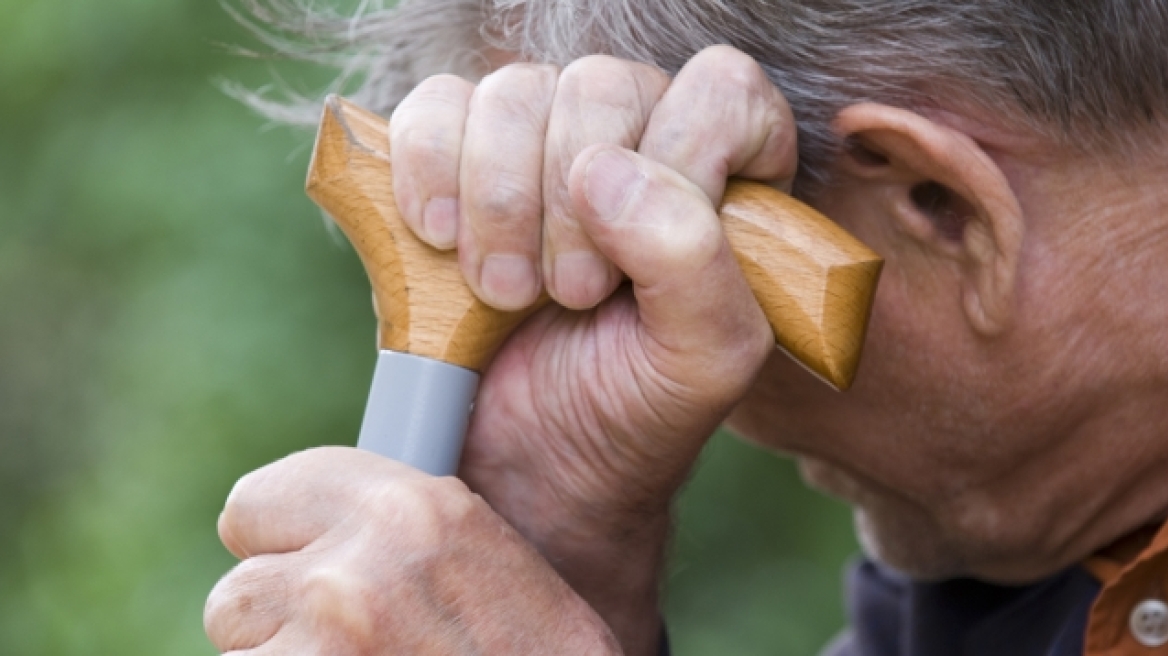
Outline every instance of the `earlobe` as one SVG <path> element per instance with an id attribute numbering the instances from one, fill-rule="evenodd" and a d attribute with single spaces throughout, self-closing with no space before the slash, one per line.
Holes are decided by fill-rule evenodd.
<path id="1" fill-rule="evenodd" d="M 962 304 L 969 327 L 985 337 L 1005 332 L 1013 320 L 1017 268 L 1024 224 L 1019 202 L 1000 168 L 978 144 L 963 133 L 911 111 L 873 103 L 862 103 L 845 108 L 836 118 L 835 128 L 849 146 L 840 166 L 845 174 L 884 186 L 895 200 L 889 207 L 905 236 L 917 242 L 929 257 L 955 260 L 960 268 Z"/>

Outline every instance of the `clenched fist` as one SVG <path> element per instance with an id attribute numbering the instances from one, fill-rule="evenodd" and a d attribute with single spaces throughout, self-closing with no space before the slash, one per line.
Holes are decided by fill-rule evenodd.
<path id="1" fill-rule="evenodd" d="M 658 572 L 669 529 L 669 504 L 706 440 L 746 392 L 774 345 L 771 331 L 738 266 L 715 213 L 729 175 L 737 175 L 787 188 L 796 170 L 795 128 L 788 105 L 757 64 L 729 46 L 699 52 L 673 79 L 651 66 L 596 55 L 562 69 L 529 63 L 505 66 L 476 85 L 448 75 L 427 79 L 402 102 L 389 123 L 394 190 L 404 219 L 419 236 L 438 248 L 457 248 L 464 278 L 483 301 L 502 310 L 526 307 L 545 290 L 558 302 L 538 312 L 510 337 L 485 371 L 459 476 L 517 531 L 605 621 L 628 654 L 655 654 L 660 636 Z M 335 548 L 362 588 L 345 603 L 366 605 L 352 631 L 387 632 L 386 653 L 410 653 L 409 644 L 433 645 L 436 653 L 462 653 L 435 607 L 432 586 L 455 579 L 472 586 L 455 600 L 477 608 L 497 594 L 496 608 L 474 614 L 476 632 L 497 621 L 500 635 L 508 635 L 514 618 L 499 611 L 524 595 L 564 607 L 565 638 L 578 635 L 589 617 L 530 549 L 476 501 L 473 521 L 418 520 L 441 529 L 442 541 L 460 554 L 500 544 L 498 558 L 467 569 L 467 561 L 423 541 L 413 559 L 413 533 L 347 527 L 349 546 Z M 367 469 L 366 477 L 332 487 L 330 509 L 360 508 L 385 526 L 405 508 L 377 479 L 410 480 L 409 488 L 451 490 L 458 483 L 426 481 L 387 464 Z M 277 529 L 271 523 L 318 526 L 309 505 L 287 506 L 279 519 L 253 514 L 229 522 L 225 536 Z M 296 581 L 277 595 L 298 609 L 317 593 Z M 315 479 L 282 478 L 293 498 L 313 499 Z M 380 609 L 404 607 L 434 620 L 403 626 Z M 278 543 L 288 563 L 321 532 L 313 528 L 311 538 Z M 318 640 L 311 621 L 295 625 L 300 640 Z M 495 567 L 510 568 L 511 587 L 501 588 Z M 501 646 L 488 653 L 517 653 Z"/>
<path id="2" fill-rule="evenodd" d="M 384 458 L 352 449 L 326 448 L 296 454 L 248 475 L 235 486 L 218 524 L 222 541 L 242 562 L 214 588 L 207 604 L 205 622 L 209 637 L 221 652 L 251 656 L 423 654 L 616 654 L 620 650 L 607 626 L 514 530 L 456 478 L 433 478 Z"/>
<path id="3" fill-rule="evenodd" d="M 752 59 L 724 45 L 699 52 L 672 80 L 657 68 L 602 56 L 583 58 L 564 69 L 526 64 L 507 65 L 475 86 L 451 76 L 429 79 L 408 96 L 392 117 L 390 141 L 395 192 L 404 217 L 420 237 L 441 248 L 456 246 L 465 278 L 484 302 L 502 308 L 523 308 L 544 289 L 559 303 L 534 316 L 506 343 L 484 375 L 460 475 L 520 531 L 609 622 L 630 653 L 651 653 L 658 638 L 657 571 L 669 528 L 668 504 L 708 437 L 745 392 L 773 347 L 773 336 L 725 240 L 715 210 L 731 174 L 787 187 L 796 170 L 795 126 L 787 103 Z"/>

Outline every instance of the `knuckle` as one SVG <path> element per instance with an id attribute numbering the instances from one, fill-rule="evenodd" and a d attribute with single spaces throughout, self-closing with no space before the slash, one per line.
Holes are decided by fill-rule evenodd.
<path id="1" fill-rule="evenodd" d="M 260 480 L 264 477 L 263 470 L 256 470 L 241 477 L 233 486 L 225 502 L 223 512 L 223 521 L 229 529 L 238 528 L 242 522 L 246 521 L 248 510 L 253 504 L 257 493 L 263 487 Z"/>
<path id="2" fill-rule="evenodd" d="M 592 55 L 574 61 L 561 72 L 558 84 L 558 90 L 580 97 L 590 93 L 602 96 L 618 93 L 621 100 L 628 95 L 627 90 L 630 74 L 623 61 L 604 55 Z"/>
<path id="3" fill-rule="evenodd" d="M 474 510 L 474 502 L 477 498 L 462 481 L 453 476 L 431 477 L 418 480 L 413 487 L 420 507 L 424 509 L 425 514 L 434 520 L 445 524 L 465 516 Z"/>
<path id="4" fill-rule="evenodd" d="M 432 93 L 444 98 L 456 96 L 463 96 L 475 87 L 472 83 L 456 75 L 450 74 L 436 74 L 425 79 L 417 88 L 427 93 Z"/>
<path id="5" fill-rule="evenodd" d="M 466 103 L 474 89 L 474 85 L 459 77 L 449 74 L 439 74 L 427 78 L 419 84 L 402 100 L 394 114 L 416 110 L 433 109 L 452 109 L 459 110 L 464 109 Z"/>
<path id="6" fill-rule="evenodd" d="M 649 182 L 640 203 L 657 205 L 656 212 L 662 218 L 669 219 L 671 224 L 656 232 L 659 248 L 658 252 L 663 264 L 691 268 L 704 266 L 720 255 L 725 247 L 725 240 L 720 224 L 705 212 L 694 211 L 694 202 L 698 199 L 694 194 L 682 193 L 670 185 L 658 180 Z M 686 219 L 679 219 L 675 217 L 689 217 Z"/>
<path id="7" fill-rule="evenodd" d="M 743 166 L 753 166 L 751 175 L 787 175 L 787 169 L 793 169 L 795 134 L 789 106 L 779 89 L 772 83 L 765 70 L 751 56 L 725 45 L 706 48 L 693 59 L 693 69 L 686 79 L 693 90 L 702 93 L 706 119 L 697 130 L 679 115 L 662 127 L 660 140 L 653 142 L 671 162 L 678 162 L 701 172 L 704 179 L 716 180 L 741 171 Z"/>
<path id="8" fill-rule="evenodd" d="M 317 630 L 327 635 L 342 635 L 349 644 L 373 644 L 381 614 L 379 607 L 381 597 L 361 572 L 337 562 L 320 563 L 306 571 L 297 590 L 301 611 L 309 617 Z"/>
<path id="9" fill-rule="evenodd" d="M 609 55 L 595 54 L 582 57 L 572 62 L 560 72 L 560 81 L 575 79 L 592 79 L 599 75 L 610 74 L 615 70 L 621 69 L 624 65 L 623 61 Z"/>
<path id="10" fill-rule="evenodd" d="M 411 93 L 396 109 L 390 121 L 390 134 L 391 150 L 395 165 L 415 166 L 425 168 L 444 167 L 448 169 L 458 160 L 463 126 L 466 112 L 467 93 L 452 92 L 443 88 L 449 83 L 431 83 L 437 78 L 430 78 Z M 453 79 L 465 84 L 470 84 L 452 76 L 440 76 Z"/>
<path id="11" fill-rule="evenodd" d="M 289 483 L 295 484 L 332 465 L 338 455 L 344 456 L 343 450 L 326 447 L 294 453 L 242 476 L 233 486 L 224 504 L 223 521 L 228 529 L 242 528 L 255 518 L 256 513 L 264 509 L 267 504 L 280 496 L 280 490 L 287 491 Z"/>
<path id="12" fill-rule="evenodd" d="M 643 97 L 642 78 L 665 77 L 664 73 L 653 67 L 604 55 L 592 55 L 574 61 L 561 73 L 557 89 L 557 102 L 586 112 L 589 108 L 598 106 L 614 111 L 621 117 L 626 131 L 640 125 L 649 108 L 644 105 L 648 99 Z M 635 139 L 638 135 L 630 135 Z"/>
<path id="13" fill-rule="evenodd" d="M 670 237 L 669 252 L 677 263 L 686 263 L 693 266 L 702 267 L 708 264 L 719 256 L 724 247 L 724 239 L 721 231 L 717 225 L 704 222 L 691 226 L 687 226 L 688 229 L 673 231 Z"/>
<path id="14" fill-rule="evenodd" d="M 441 497 L 457 495 L 463 495 L 470 494 L 469 488 L 462 480 L 452 476 L 444 476 L 440 477 L 431 477 L 424 479 L 425 486 L 434 494 Z"/>
<path id="15" fill-rule="evenodd" d="M 404 126 L 392 131 L 393 148 L 397 156 L 395 164 L 416 167 L 432 172 L 448 170 L 452 171 L 458 160 L 460 147 L 457 135 L 446 126 L 433 123 Z"/>
<path id="16" fill-rule="evenodd" d="M 470 214 L 475 221 L 484 223 L 494 229 L 503 231 L 527 227 L 532 219 L 537 219 L 541 211 L 541 195 L 535 180 L 527 180 L 523 175 L 505 170 L 499 170 L 492 173 L 488 182 L 480 187 L 481 192 L 468 201 Z M 489 234 L 483 236 L 490 238 Z"/>
<path id="17" fill-rule="evenodd" d="M 444 534 L 452 527 L 463 525 L 468 518 L 481 511 L 485 504 L 479 496 L 471 492 L 462 481 L 454 477 L 426 477 L 384 487 L 376 496 L 374 501 L 387 531 L 404 536 L 409 544 L 422 547 L 441 545 Z"/>
<path id="18" fill-rule="evenodd" d="M 405 481 L 390 481 L 369 492 L 365 500 L 369 518 L 388 535 L 408 536 L 410 542 L 423 541 L 427 533 L 427 526 L 431 523 L 436 514 L 431 497 L 420 479 Z"/>
<path id="19" fill-rule="evenodd" d="M 368 585 L 362 576 L 357 575 L 343 564 L 331 561 L 327 561 L 315 565 L 307 570 L 301 580 L 300 589 L 304 596 L 319 602 L 325 602 L 329 605 L 342 604 L 349 599 L 358 599 L 364 596 Z"/>
<path id="20" fill-rule="evenodd" d="M 250 559 L 242 562 L 218 582 L 209 595 L 204 610 L 204 623 L 208 633 L 214 636 L 222 636 L 226 629 L 257 612 L 269 612 L 282 603 L 286 592 L 283 587 L 283 578 L 276 573 L 267 562 L 261 559 Z"/>
<path id="21" fill-rule="evenodd" d="M 553 65 L 524 62 L 515 62 L 502 67 L 484 78 L 480 85 L 489 81 L 492 87 L 502 86 L 501 91 L 505 91 L 507 85 L 516 84 L 531 88 L 546 88 L 553 85 L 559 74 L 559 68 Z"/>
<path id="22" fill-rule="evenodd" d="M 542 131 L 547 119 L 548 108 L 559 73 L 558 69 L 549 65 L 519 63 L 506 66 L 484 78 L 476 90 L 472 101 L 476 107 L 486 106 L 502 120 L 518 123 Z"/>
<path id="23" fill-rule="evenodd" d="M 762 94 L 772 86 L 761 66 L 750 56 L 732 47 L 723 45 L 709 47 L 700 54 L 704 57 L 701 62 L 711 79 L 718 80 L 726 89 L 748 97 Z"/>
<path id="24" fill-rule="evenodd" d="M 479 508 L 479 504 L 482 503 L 481 497 L 471 492 L 464 482 L 453 476 L 429 479 L 428 487 L 433 498 L 433 502 L 441 514 L 448 519 L 458 520 L 473 515 Z"/>
<path id="25" fill-rule="evenodd" d="M 216 584 L 209 595 L 204 608 L 204 624 L 207 631 L 211 636 L 213 640 L 221 631 L 225 620 L 234 615 L 233 610 L 237 606 L 234 591 L 231 586 L 231 575 L 229 574 Z"/>

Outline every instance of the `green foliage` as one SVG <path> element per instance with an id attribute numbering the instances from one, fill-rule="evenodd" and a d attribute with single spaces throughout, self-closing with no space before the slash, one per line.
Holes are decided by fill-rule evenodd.
<path id="1" fill-rule="evenodd" d="M 255 44 L 214 2 L 195 0 L 0 0 L 0 654 L 213 654 L 201 628 L 202 601 L 233 560 L 218 544 L 213 527 L 222 501 L 239 475 L 294 450 L 325 443 L 353 442 L 373 364 L 373 330 L 367 283 L 354 255 L 325 224 L 301 190 L 310 134 L 273 129 L 215 89 L 215 78 L 260 85 L 271 79 L 272 63 L 232 55 L 220 44 Z M 679 654 L 811 654 L 840 624 L 838 569 L 854 546 L 845 509 L 803 490 L 791 465 L 719 436 L 683 499 L 667 612 Z M 324 80 L 323 73 L 277 62 L 280 73 L 312 90 Z"/>

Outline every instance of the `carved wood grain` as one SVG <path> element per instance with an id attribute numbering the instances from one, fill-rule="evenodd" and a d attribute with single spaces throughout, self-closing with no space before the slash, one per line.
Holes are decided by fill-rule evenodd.
<path id="1" fill-rule="evenodd" d="M 374 291 L 381 347 L 428 357 L 479 371 L 511 330 L 548 299 L 522 312 L 500 312 L 478 301 L 460 275 L 456 253 L 437 251 L 415 237 L 400 217 L 393 194 L 386 120 L 336 96 L 327 100 L 307 181 L 307 194 L 335 220 L 353 244 L 366 269 Z M 842 390 L 851 385 L 858 366 L 872 302 L 883 262 L 874 252 L 815 210 L 763 184 L 731 179 L 719 212 L 730 244 L 775 333 L 779 346 L 832 386 Z"/>

